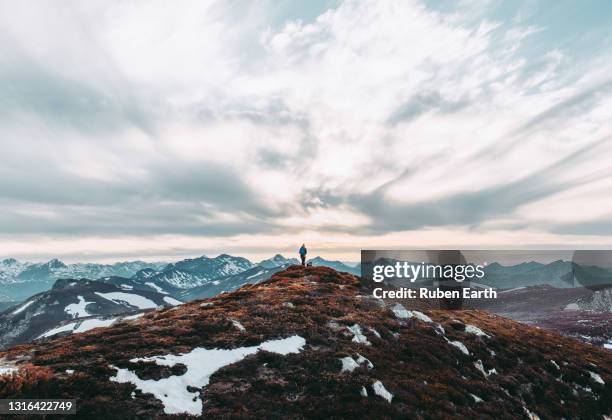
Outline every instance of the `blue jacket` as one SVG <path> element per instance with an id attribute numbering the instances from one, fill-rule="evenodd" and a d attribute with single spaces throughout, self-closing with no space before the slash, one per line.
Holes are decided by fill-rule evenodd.
<path id="1" fill-rule="evenodd" d="M 303 256 L 307 254 L 307 250 L 306 247 L 302 246 L 301 248 L 300 246 L 299 253 L 302 257 Z"/>

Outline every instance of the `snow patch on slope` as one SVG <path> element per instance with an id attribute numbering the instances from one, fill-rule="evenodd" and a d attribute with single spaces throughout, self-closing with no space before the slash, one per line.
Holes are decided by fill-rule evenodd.
<path id="1" fill-rule="evenodd" d="M 165 302 L 173 306 L 183 305 L 183 302 L 168 296 L 164 296 L 163 299 Z"/>
<path id="2" fill-rule="evenodd" d="M 144 312 L 133 315 L 127 316 L 122 318 L 122 321 L 126 321 L 133 320 L 137 319 L 145 315 L 145 313 Z"/>
<path id="3" fill-rule="evenodd" d="M 398 303 L 394 307 L 390 308 L 397 318 L 404 319 L 412 318 L 413 317 L 418 319 L 424 322 L 428 322 L 429 323 L 433 322 L 431 318 L 421 312 L 414 310 L 413 311 L 405 309 L 405 307 Z"/>
<path id="4" fill-rule="evenodd" d="M 351 372 L 355 369 L 359 367 L 363 364 L 367 365 L 368 369 L 372 369 L 374 366 L 370 361 L 370 360 L 361 355 L 357 353 L 357 358 L 355 359 L 349 356 L 339 359 L 342 363 L 341 372 Z"/>
<path id="5" fill-rule="evenodd" d="M 243 332 L 247 330 L 246 329 L 239 321 L 235 320 L 231 320 L 232 323 L 234 327 L 238 329 L 238 330 Z"/>
<path id="6" fill-rule="evenodd" d="M 8 375 L 18 371 L 18 369 L 13 362 L 7 361 L 3 358 L 0 358 L 0 376 L 4 375 Z"/>
<path id="7" fill-rule="evenodd" d="M 78 302 L 76 303 L 70 304 L 65 307 L 64 312 L 72 316 L 72 318 L 76 318 L 89 316 L 94 315 L 87 312 L 86 307 L 90 304 L 95 302 L 86 302 L 83 296 L 78 296 Z"/>
<path id="8" fill-rule="evenodd" d="M 338 359 L 341 361 L 342 365 L 341 372 L 353 372 L 356 368 L 360 367 L 359 366 L 352 357 L 347 356 L 347 357 L 342 358 Z"/>
<path id="9" fill-rule="evenodd" d="M 595 373 L 596 372 L 589 371 L 590 377 L 596 382 L 602 385 L 606 385 L 604 381 L 599 374 Z"/>
<path id="10" fill-rule="evenodd" d="M 481 359 L 480 361 L 480 359 L 475 362 L 474 361 L 474 365 L 484 376 L 486 378 L 492 374 L 497 374 L 497 373 L 496 369 L 491 369 L 487 371 L 485 371 L 484 366 Z"/>
<path id="11" fill-rule="evenodd" d="M 99 319 L 95 318 L 93 319 L 88 319 L 81 322 L 73 331 L 73 333 L 80 333 L 85 332 L 91 330 L 95 328 L 111 326 L 117 318 L 103 319 Z"/>
<path id="12" fill-rule="evenodd" d="M 479 336 L 483 336 L 489 338 L 490 338 L 490 336 L 479 328 L 475 326 L 469 324 L 465 326 L 465 332 Z"/>
<path id="13" fill-rule="evenodd" d="M 15 315 L 16 315 L 22 312 L 28 307 L 35 302 L 32 300 L 28 302 L 21 306 L 10 314 Z"/>
<path id="14" fill-rule="evenodd" d="M 103 298 L 111 301 L 115 303 L 120 304 L 126 303 L 131 306 L 136 307 L 139 309 L 150 309 L 155 308 L 158 306 L 155 302 L 140 295 L 120 292 L 112 292 L 108 293 L 94 292 L 99 296 Z"/>
<path id="15" fill-rule="evenodd" d="M 139 361 L 152 361 L 159 365 L 170 366 L 181 363 L 187 366 L 187 370 L 183 375 L 166 377 L 159 380 L 142 380 L 133 372 L 128 369 L 119 368 L 111 365 L 112 368 L 117 370 L 117 374 L 109 379 L 112 381 L 122 383 L 132 383 L 144 393 L 151 393 L 163 403 L 165 414 L 175 414 L 186 413 L 198 416 L 202 414 L 203 406 L 199 390 L 193 392 L 188 390 L 188 387 L 202 388 L 208 385 L 211 375 L 223 367 L 240 361 L 249 355 L 257 353 L 259 350 L 263 350 L 284 355 L 292 353 L 299 353 L 305 345 L 305 340 L 301 337 L 296 335 L 283 339 L 271 340 L 264 342 L 258 346 L 237 348 L 228 350 L 224 349 L 215 349 L 195 348 L 191 352 L 178 355 L 171 354 L 142 358 L 131 359 L 130 362 L 135 363 Z"/>
<path id="16" fill-rule="evenodd" d="M 55 328 L 48 331 L 37 337 L 37 339 L 49 337 L 57 334 L 62 332 L 81 333 L 91 330 L 95 328 L 103 327 L 107 327 L 111 325 L 115 322 L 117 318 L 101 319 L 94 318 L 92 319 L 86 319 L 82 321 L 72 322 Z"/>
<path id="17" fill-rule="evenodd" d="M 463 353 L 467 355 L 469 355 L 470 354 L 468 349 L 467 348 L 462 342 L 458 341 L 452 341 L 445 337 L 444 337 L 447 342 L 451 345 L 457 348 Z"/>
<path id="18" fill-rule="evenodd" d="M 393 396 L 384 386 L 381 381 L 376 381 L 372 386 L 373 390 L 375 394 L 380 396 L 386 400 L 390 403 L 392 400 Z"/>
<path id="19" fill-rule="evenodd" d="M 346 328 L 354 335 L 352 341 L 356 343 L 368 345 L 368 346 L 371 345 L 367 338 L 362 332 L 361 328 L 359 324 L 354 324 L 353 326 L 347 327 Z"/>
<path id="20" fill-rule="evenodd" d="M 164 294 L 169 294 L 165 291 L 159 286 L 154 283 L 150 282 L 145 282 L 145 286 L 146 285 L 154 289 L 159 293 Z"/>
<path id="21" fill-rule="evenodd" d="M 0 366 L 0 376 L 5 375 L 7 375 L 17 371 L 17 369 L 12 367 L 8 367 Z"/>

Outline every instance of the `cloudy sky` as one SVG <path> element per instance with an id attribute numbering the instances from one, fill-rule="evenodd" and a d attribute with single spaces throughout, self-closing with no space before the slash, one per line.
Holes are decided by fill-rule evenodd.
<path id="1" fill-rule="evenodd" d="M 612 247 L 612 3 L 605 1 L 435 1 L 145 1 L 4 1 L 0 2 L 0 255 L 36 261 L 58 256 L 66 261 L 142 259 L 157 260 L 226 252 L 257 259 L 277 252 L 292 253 L 305 241 L 313 254 L 357 261 L 360 248 L 491 247 L 584 248 Z"/>

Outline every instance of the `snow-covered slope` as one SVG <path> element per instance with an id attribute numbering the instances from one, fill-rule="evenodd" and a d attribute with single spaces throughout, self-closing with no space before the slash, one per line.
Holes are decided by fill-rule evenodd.
<path id="1" fill-rule="evenodd" d="M 66 279 L 57 281 L 51 290 L 33 296 L 27 300 L 0 313 L 0 348 L 30 341 L 40 337 L 47 337 L 60 332 L 75 330 L 79 332 L 95 325 L 107 323 L 106 319 L 110 316 L 116 320 L 120 314 L 132 314 L 139 311 L 152 309 L 162 306 L 174 306 L 182 303 L 169 296 L 152 291 L 142 291 L 126 290 L 119 288 L 114 285 L 85 279 L 77 280 Z"/>
<path id="2" fill-rule="evenodd" d="M 113 277 L 104 277 L 97 280 L 102 282 L 112 284 L 123 290 L 134 291 L 142 291 L 155 292 L 170 296 L 177 296 L 184 289 L 180 289 L 155 277 L 156 272 L 148 268 L 129 278 L 112 276 Z M 142 275 L 142 273 L 153 273 L 150 275 Z"/>
<path id="3" fill-rule="evenodd" d="M 240 273 L 230 276 L 220 278 L 198 287 L 183 290 L 178 294 L 178 298 L 184 301 L 215 296 L 221 293 L 233 291 L 247 284 L 255 284 L 267 280 L 275 273 L 287 267 L 288 266 L 277 266 L 268 268 L 258 265 Z"/>

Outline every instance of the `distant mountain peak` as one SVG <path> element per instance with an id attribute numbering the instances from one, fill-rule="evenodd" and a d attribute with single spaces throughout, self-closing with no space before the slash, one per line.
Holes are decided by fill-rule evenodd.
<path id="1" fill-rule="evenodd" d="M 63 262 L 56 258 L 54 258 L 47 263 L 47 266 L 52 269 L 63 268 L 67 266 L 63 263 Z"/>
<path id="2" fill-rule="evenodd" d="M 245 262 L 251 263 L 249 260 L 243 257 L 238 256 L 234 256 L 227 254 L 224 253 L 219 255 L 212 260 L 214 260 L 226 262 L 228 261 L 232 262 L 237 261 L 244 263 Z"/>
<path id="3" fill-rule="evenodd" d="M 275 254 L 273 257 L 260 261 L 258 265 L 267 268 L 281 267 L 281 266 L 293 264 L 299 264 L 298 260 L 295 258 L 287 258 L 280 254 Z"/>

